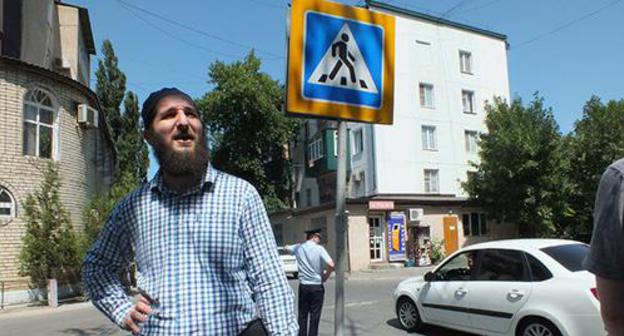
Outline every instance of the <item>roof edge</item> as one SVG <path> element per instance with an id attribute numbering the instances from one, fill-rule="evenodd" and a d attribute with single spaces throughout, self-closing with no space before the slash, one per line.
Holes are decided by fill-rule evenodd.
<path id="1" fill-rule="evenodd" d="M 408 9 L 402 8 L 375 0 L 367 0 L 367 7 L 371 7 L 385 10 L 396 13 L 405 15 L 439 24 L 448 26 L 472 32 L 491 37 L 505 41 L 507 41 L 507 35 L 476 27 L 452 21 L 442 18 Z"/>

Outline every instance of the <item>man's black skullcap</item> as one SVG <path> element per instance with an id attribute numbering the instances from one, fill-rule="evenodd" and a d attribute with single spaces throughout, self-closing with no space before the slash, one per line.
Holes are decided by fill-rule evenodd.
<path id="1" fill-rule="evenodd" d="M 144 101 L 141 114 L 144 122 L 144 126 L 147 130 L 149 128 L 153 119 L 155 115 L 155 109 L 160 100 L 166 96 L 175 95 L 181 96 L 188 100 L 192 103 L 195 108 L 197 109 L 193 99 L 189 95 L 174 87 L 170 88 L 163 88 L 157 91 L 151 93 L 148 98 Z"/>
<path id="2" fill-rule="evenodd" d="M 313 229 L 304 231 L 307 235 L 318 234 L 320 234 L 322 230 L 323 229 L 319 228 L 317 229 Z"/>

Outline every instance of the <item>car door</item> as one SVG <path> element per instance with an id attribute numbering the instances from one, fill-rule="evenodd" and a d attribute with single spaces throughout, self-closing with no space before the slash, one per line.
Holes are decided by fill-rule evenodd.
<path id="1" fill-rule="evenodd" d="M 466 284 L 465 288 L 470 299 L 470 314 L 473 327 L 478 330 L 486 330 L 492 332 L 503 333 L 509 330 L 513 317 L 526 302 L 530 296 L 532 288 L 529 272 L 523 252 L 518 250 L 506 249 L 485 249 L 480 252 L 479 257 L 480 262 L 473 281 Z"/>
<path id="2" fill-rule="evenodd" d="M 419 294 L 420 311 L 421 311 L 425 321 L 443 325 L 468 328 L 471 328 L 470 317 L 468 310 L 469 304 L 465 289 L 466 283 L 470 281 L 474 268 L 474 264 L 476 254 L 472 251 L 467 251 L 456 255 L 450 259 L 437 269 L 432 280 L 426 283 L 422 288 Z"/>

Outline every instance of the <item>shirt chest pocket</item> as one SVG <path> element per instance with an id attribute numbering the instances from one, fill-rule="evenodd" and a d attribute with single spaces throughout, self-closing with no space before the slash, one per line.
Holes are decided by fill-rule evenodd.
<path id="1" fill-rule="evenodd" d="M 190 239 L 196 256 L 204 267 L 226 270 L 238 267 L 238 260 L 242 260 L 242 242 L 238 234 L 236 215 L 227 211 L 213 210 L 197 212 L 195 220 L 191 221 L 190 226 Z"/>

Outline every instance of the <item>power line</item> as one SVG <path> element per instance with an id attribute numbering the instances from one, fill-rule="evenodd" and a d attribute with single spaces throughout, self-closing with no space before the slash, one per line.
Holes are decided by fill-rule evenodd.
<path id="1" fill-rule="evenodd" d="M 449 14 L 453 11 L 460 7 L 470 0 L 462 0 L 454 6 L 449 9 L 442 14 L 440 18 L 443 18 Z"/>
<path id="2" fill-rule="evenodd" d="M 199 45 L 184 39 L 151 22 L 139 15 L 131 8 L 122 3 L 120 3 L 127 11 L 140 20 L 146 24 L 166 35 L 172 38 L 190 46 L 214 54 L 228 57 L 237 59 L 241 57 L 238 55 L 234 55 L 222 52 Z"/>
<path id="3" fill-rule="evenodd" d="M 498 2 L 500 2 L 500 0 L 493 0 L 491 1 L 481 5 L 472 7 L 462 11 L 461 13 L 465 13 L 481 9 L 488 7 Z"/>
<path id="4" fill-rule="evenodd" d="M 218 40 L 225 43 L 239 47 L 247 49 L 253 49 L 257 51 L 272 57 L 283 60 L 284 56 L 280 56 L 268 51 L 239 43 L 204 31 L 173 20 L 161 15 L 129 3 L 123 0 L 116 0 L 116 1 L 134 9 L 174 25 L 207 37 Z"/>
<path id="5" fill-rule="evenodd" d="M 622 1 L 623 0 L 615 0 L 587 14 L 575 19 L 552 30 L 542 34 L 523 42 L 516 45 L 513 49 L 516 49 L 525 46 L 545 37 L 560 31 L 572 25 L 584 20 L 597 14 L 605 9 L 610 7 Z"/>

